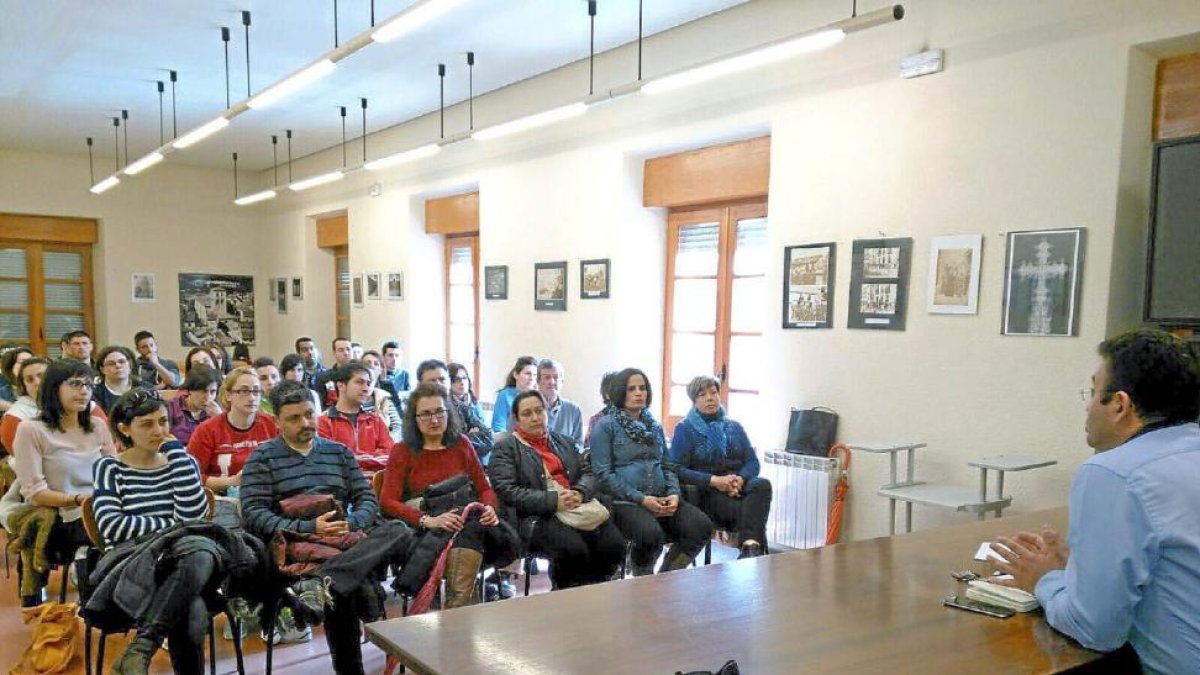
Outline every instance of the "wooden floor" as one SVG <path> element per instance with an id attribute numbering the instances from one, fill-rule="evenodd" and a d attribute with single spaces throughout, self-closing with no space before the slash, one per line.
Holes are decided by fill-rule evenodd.
<path id="1" fill-rule="evenodd" d="M 32 630 L 22 623 L 15 564 L 9 578 L 0 577 L 0 672 L 8 672 L 31 642 Z M 273 655 L 273 672 L 286 675 L 327 675 L 331 670 L 327 646 L 321 627 L 313 630 L 313 639 L 305 643 L 276 645 Z M 217 618 L 217 674 L 228 675 L 237 672 L 233 643 L 220 637 L 226 619 L 222 616 Z M 246 673 L 265 673 L 265 644 L 258 635 L 252 635 L 243 642 Z M 385 662 L 384 653 L 369 642 L 362 646 L 365 673 L 381 673 Z M 133 636 L 132 632 L 125 636 L 112 635 L 107 638 L 105 673 L 109 668 Z M 169 656 L 161 650 L 153 661 L 151 673 L 172 673 Z M 531 577 L 530 595 L 548 592 L 549 576 L 543 573 Z M 736 558 L 736 551 L 713 543 L 713 563 Z M 389 617 L 402 616 L 400 599 L 390 593 L 386 611 Z M 51 575 L 48 590 L 56 601 L 61 577 L 56 572 Z M 525 581 L 521 578 L 513 580 L 519 595 L 523 590 Z M 69 588 L 67 602 L 76 601 L 75 589 Z"/>

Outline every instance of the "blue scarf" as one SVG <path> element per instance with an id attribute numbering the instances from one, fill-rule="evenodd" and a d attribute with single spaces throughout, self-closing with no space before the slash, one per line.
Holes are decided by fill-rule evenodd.
<path id="1" fill-rule="evenodd" d="M 714 459 L 717 457 L 724 458 L 728 456 L 728 443 L 726 413 L 724 407 L 720 406 L 712 421 L 708 421 L 693 407 L 686 416 L 686 422 L 699 433 L 703 443 L 696 448 L 698 455 Z"/>

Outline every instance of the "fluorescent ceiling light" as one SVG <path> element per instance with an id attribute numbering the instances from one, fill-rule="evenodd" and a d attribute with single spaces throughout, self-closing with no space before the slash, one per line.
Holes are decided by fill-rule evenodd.
<path id="1" fill-rule="evenodd" d="M 561 121 L 581 115 L 587 111 L 587 105 L 583 102 L 577 102 L 487 128 L 473 133 L 473 137 L 480 140 L 488 140 L 505 136 Z"/>
<path id="2" fill-rule="evenodd" d="M 436 155 L 441 149 L 439 145 L 434 143 L 406 151 L 368 162 L 364 166 L 367 170 L 374 171 L 386 169 L 400 164 Z"/>
<path id="3" fill-rule="evenodd" d="M 310 84 L 333 72 L 336 66 L 330 59 L 323 59 L 301 70 L 251 98 L 247 103 L 250 108 L 263 109 L 292 94 Z"/>
<path id="4" fill-rule="evenodd" d="M 235 204 L 240 206 L 252 204 L 274 198 L 278 195 L 274 189 L 268 189 L 233 200 Z"/>
<path id="5" fill-rule="evenodd" d="M 160 152 L 154 151 L 131 164 L 124 169 L 124 173 L 131 176 L 135 175 L 148 168 L 162 161 L 164 157 Z"/>
<path id="6" fill-rule="evenodd" d="M 371 38 L 376 42 L 388 42 L 414 30 L 432 21 L 462 4 L 464 0 L 424 0 L 406 10 L 382 25 L 379 29 L 372 33 Z"/>
<path id="7" fill-rule="evenodd" d="M 120 181 L 116 175 L 111 175 L 91 187 L 89 191 L 98 195 L 117 185 Z"/>
<path id="8" fill-rule="evenodd" d="M 297 181 L 292 183 L 288 186 L 290 190 L 297 192 L 321 185 L 341 180 L 345 175 L 341 170 L 328 173 Z"/>
<path id="9" fill-rule="evenodd" d="M 651 94 L 672 91 L 706 81 L 763 66 L 797 56 L 834 46 L 845 38 L 845 32 L 840 27 L 822 30 L 738 55 L 713 62 L 650 81 L 642 87 L 642 91 Z"/>
<path id="10" fill-rule="evenodd" d="M 215 133 L 223 129 L 229 125 L 229 120 L 224 117 L 218 117 L 186 134 L 174 141 L 172 145 L 176 149 L 183 149 L 189 147 Z"/>

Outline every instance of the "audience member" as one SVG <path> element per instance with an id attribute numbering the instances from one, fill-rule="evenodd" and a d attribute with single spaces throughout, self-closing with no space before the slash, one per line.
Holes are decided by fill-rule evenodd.
<path id="1" fill-rule="evenodd" d="M 75 330 L 64 334 L 60 342 L 60 346 L 62 358 L 69 359 L 86 363 L 90 366 L 92 362 L 93 343 L 90 335 L 85 330 Z"/>
<path id="2" fill-rule="evenodd" d="M 257 446 L 276 436 L 278 431 L 274 417 L 259 410 L 259 402 L 262 392 L 256 373 L 249 368 L 237 368 L 227 376 L 220 387 L 219 399 L 225 411 L 201 423 L 195 430 L 188 444 L 188 451 L 197 461 L 205 486 L 222 495 L 229 487 L 240 485 L 243 467 L 249 456 Z"/>
<path id="3" fill-rule="evenodd" d="M 542 359 L 537 366 L 537 388 L 545 401 L 550 430 L 570 438 L 579 452 L 583 449 L 583 438 L 582 415 L 578 405 L 560 396 L 559 391 L 565 376 L 565 370 L 561 363 L 553 359 Z"/>
<path id="4" fill-rule="evenodd" d="M 8 410 L 17 399 L 18 395 L 16 388 L 18 381 L 18 368 L 21 362 L 35 356 L 32 350 L 26 346 L 19 346 L 5 350 L 0 358 L 0 414 Z"/>
<path id="5" fill-rule="evenodd" d="M 217 401 L 220 376 L 214 369 L 207 366 L 199 365 L 190 369 L 181 386 L 179 395 L 167 402 L 172 436 L 185 445 L 189 443 L 197 427 L 203 422 L 222 413 L 222 408 Z"/>
<path id="6" fill-rule="evenodd" d="M 213 360 L 215 368 L 225 376 L 228 376 L 232 368 L 231 361 L 227 350 L 223 345 L 216 343 L 211 343 L 204 346 L 209 352 Z"/>
<path id="7" fill-rule="evenodd" d="M 1087 444 L 1098 451 L 1078 469 L 1070 490 L 1067 538 L 1050 528 L 1001 538 L 991 547 L 1007 561 L 995 566 L 1014 576 L 1010 584 L 1035 594 L 1050 625 L 1092 650 L 1113 651 L 1130 642 L 1146 673 L 1193 673 L 1200 662 L 1200 602 L 1194 594 L 1200 560 L 1200 492 L 1195 488 L 1200 482 L 1200 362 L 1185 340 L 1155 329 L 1141 329 L 1110 338 L 1098 346 L 1100 361 L 1084 394 L 1088 401 L 1085 427 Z"/>
<path id="8" fill-rule="evenodd" d="M 234 343 L 231 359 L 232 367 L 253 367 L 253 359 L 250 354 L 249 347 L 243 343 Z"/>
<path id="9" fill-rule="evenodd" d="M 304 362 L 301 356 L 293 353 L 284 356 L 280 363 L 280 370 L 283 381 L 294 381 L 299 382 L 310 388 L 314 404 L 319 411 L 321 408 L 320 399 L 316 392 L 311 387 L 304 369 Z"/>
<path id="10" fill-rule="evenodd" d="M 466 367 L 457 363 L 451 363 L 447 366 L 450 377 L 450 401 L 461 420 L 464 430 L 482 464 L 487 465 L 493 449 L 494 439 L 492 428 L 483 421 L 482 409 L 473 390 L 470 376 Z"/>
<path id="11" fill-rule="evenodd" d="M 190 349 L 185 358 L 185 374 L 190 371 L 193 366 L 202 365 L 214 370 L 219 378 L 223 379 L 224 373 L 217 366 L 210 351 L 205 347 L 198 346 Z"/>
<path id="12" fill-rule="evenodd" d="M 282 380 L 280 372 L 273 360 L 268 357 L 260 357 L 254 361 L 252 366 L 257 375 L 262 392 L 262 397 L 260 403 L 260 409 L 269 413 L 273 413 L 269 398 L 271 390 Z"/>
<path id="13" fill-rule="evenodd" d="M 443 609 L 477 603 L 475 578 L 484 561 L 501 568 L 516 559 L 519 543 L 516 533 L 502 523 L 496 512 L 496 496 L 468 440 L 461 433 L 458 420 L 450 408 L 447 391 L 437 384 L 422 383 L 413 390 L 405 415 L 404 442 L 395 446 L 384 474 L 381 502 L 384 513 L 418 528 L 418 538 L 432 538 L 433 549 L 439 550 L 453 537 L 445 568 L 446 596 Z M 456 477 L 466 477 L 464 484 L 445 505 L 424 504 L 425 489 Z M 411 560 L 398 583 L 408 591 L 416 590 L 429 575 L 432 560 L 426 560 L 423 569 L 416 569 L 416 560 Z M 463 509 L 470 501 L 484 504 L 483 512 L 473 511 L 464 518 Z M 428 546 L 430 542 L 423 542 L 417 546 Z"/>
<path id="14" fill-rule="evenodd" d="M 321 354 L 314 340 L 309 337 L 300 337 L 294 342 L 295 350 L 302 360 L 304 371 L 304 383 L 309 387 L 315 389 L 317 377 L 326 370 L 321 362 Z"/>
<path id="15" fill-rule="evenodd" d="M 301 383 L 285 381 L 272 391 L 273 406 L 278 415 L 281 435 L 259 446 L 247 462 L 241 497 L 243 519 L 247 530 L 267 542 L 283 530 L 358 541 L 345 550 L 322 563 L 309 575 L 292 585 L 293 591 L 314 621 L 323 619 L 334 671 L 340 675 L 362 675 L 360 619 L 369 622 L 384 618 L 380 580 L 389 560 L 405 555 L 411 540 L 411 532 L 400 523 L 386 523 L 372 527 L 378 513 L 378 502 L 352 453 L 343 445 L 316 437 L 317 411 L 312 404 L 308 389 Z M 283 515 L 285 502 L 299 495 L 328 495 L 338 507 L 314 518 L 293 518 Z"/>
<path id="16" fill-rule="evenodd" d="M 143 388 L 140 382 L 135 377 L 132 369 L 135 359 L 132 351 L 125 347 L 109 345 L 103 348 L 97 356 L 96 362 L 100 372 L 100 377 L 96 383 L 91 399 L 107 413 L 111 405 L 121 395 L 134 388 Z"/>
<path id="17" fill-rule="evenodd" d="M 334 360 L 334 365 L 316 378 L 314 389 L 318 394 L 321 400 L 323 409 L 331 406 L 336 402 L 338 395 L 335 378 L 337 369 L 351 361 L 351 342 L 348 338 L 338 337 L 333 340 L 332 345 Z"/>
<path id="18" fill-rule="evenodd" d="M 82 360 L 60 359 L 49 364 L 38 391 L 40 412 L 38 417 L 25 420 L 19 425 L 12 445 L 15 458 L 15 469 L 21 493 L 30 505 L 55 509 L 55 515 L 47 547 L 47 560 L 52 563 L 71 563 L 77 548 L 87 546 L 89 542 L 81 520 L 80 504 L 92 493 L 92 466 L 102 455 L 114 455 L 116 451 L 109 430 L 89 413 L 95 372 Z M 28 580 L 22 579 L 22 606 L 33 606 L 41 603 L 46 573 L 27 569 Z"/>
<path id="19" fill-rule="evenodd" d="M 97 585 L 87 601 L 86 611 L 94 617 L 108 616 L 134 622 L 138 633 L 113 666 L 114 673 L 145 673 L 165 637 L 170 639 L 170 660 L 175 674 L 200 675 L 204 672 L 204 638 L 209 625 L 209 606 L 221 606 L 217 590 L 233 570 L 238 574 L 224 589 L 230 596 L 239 588 L 252 588 L 263 572 L 256 552 L 221 526 L 204 522 L 209 507 L 196 464 L 179 442 L 171 438 L 166 406 L 154 390 L 138 389 L 122 395 L 109 406 L 111 430 L 126 449 L 117 456 L 100 458 L 95 465 L 92 504 L 97 528 L 107 547 L 92 576 Z"/>
<path id="20" fill-rule="evenodd" d="M 351 341 L 351 360 L 360 361 L 364 352 L 364 349 L 361 343 L 357 341 Z"/>
<path id="21" fill-rule="evenodd" d="M 134 337 L 135 347 L 139 355 L 137 359 L 137 378 L 145 387 L 160 389 L 174 388 L 180 386 L 182 382 L 182 376 L 178 366 L 174 361 L 159 357 L 156 339 L 150 331 L 143 330 L 136 333 Z"/>
<path id="22" fill-rule="evenodd" d="M 655 562 L 663 545 L 669 540 L 674 542 L 665 557 L 660 572 L 682 569 L 692 561 L 711 534 L 713 524 L 702 511 L 681 499 L 681 490 L 675 470 L 667 465 L 666 443 L 662 428 L 649 411 L 652 400 L 652 390 L 645 374 L 638 369 L 626 368 L 613 377 L 608 396 L 615 410 L 597 423 L 592 439 L 591 454 L 593 465 L 601 490 L 613 499 L 613 518 L 624 535 L 632 542 L 631 558 L 633 573 L 640 576 L 653 573 Z"/>
<path id="23" fill-rule="evenodd" d="M 361 361 L 370 371 L 374 385 L 372 393 L 373 406 L 376 413 L 384 422 L 394 443 L 402 440 L 402 417 L 390 394 L 379 386 L 384 382 L 382 378 L 383 370 L 381 355 L 376 350 L 367 350 L 363 355 Z"/>
<path id="24" fill-rule="evenodd" d="M 407 392 L 411 389 L 409 374 L 403 367 L 403 350 L 398 341 L 390 340 L 383 343 L 381 350 L 384 367 L 384 375 L 383 379 L 390 383 L 390 388 L 384 387 L 393 397 L 398 397 L 400 392 Z M 397 399 L 397 403 L 401 402 Z"/>
<path id="25" fill-rule="evenodd" d="M 709 375 L 695 377 L 688 385 L 686 391 L 694 407 L 675 428 L 670 448 L 671 457 L 677 465 L 679 478 L 682 483 L 696 486 L 701 510 L 719 527 L 737 534 L 741 549 L 739 558 L 754 557 L 762 554 L 766 540 L 766 525 L 772 497 L 772 486 L 768 480 L 759 476 L 759 461 L 746 433 L 739 423 L 727 417 L 725 409 L 721 404 L 720 381 Z"/>
<path id="26" fill-rule="evenodd" d="M 537 360 L 530 356 L 522 356 L 517 359 L 513 367 L 509 372 L 506 379 L 505 387 L 498 391 L 492 414 L 491 427 L 494 432 L 510 431 L 511 402 L 519 392 L 533 389 L 536 385 L 536 366 Z"/>
<path id="27" fill-rule="evenodd" d="M 608 389 L 613 379 L 616 375 L 616 371 L 607 371 L 602 377 L 600 385 L 600 392 L 603 404 L 602 408 L 589 418 L 584 443 L 585 447 L 590 448 L 591 443 L 590 441 L 593 430 L 596 424 L 599 420 L 613 411 L 612 405 L 609 399 Z"/>
<path id="28" fill-rule="evenodd" d="M 550 576 L 554 588 L 561 589 L 604 581 L 612 577 L 625 554 L 625 540 L 599 502 L 583 507 L 596 497 L 596 482 L 589 463 L 581 456 L 571 439 L 550 429 L 544 400 L 539 392 L 531 390 L 519 393 L 513 402 L 517 427 L 514 433 L 498 442 L 488 472 L 507 521 L 515 524 L 528 551 L 551 559 Z M 583 527 L 565 523 L 559 515 L 572 513 Z"/>
<path id="29" fill-rule="evenodd" d="M 336 402 L 319 416 L 317 428 L 318 435 L 347 447 L 356 458 L 364 474 L 370 475 L 385 468 L 393 445 L 387 426 L 380 417 L 364 407 L 372 399 L 373 381 L 370 371 L 359 361 L 350 361 L 334 369 L 334 381 L 338 395 Z"/>
<path id="30" fill-rule="evenodd" d="M 52 360 L 40 357 L 32 357 L 21 362 L 17 367 L 16 390 L 17 400 L 5 413 L 0 421 L 0 443 L 11 457 L 13 450 L 13 444 L 19 424 L 25 420 L 37 417 L 40 413 L 40 407 L 38 391 L 45 372 Z"/>

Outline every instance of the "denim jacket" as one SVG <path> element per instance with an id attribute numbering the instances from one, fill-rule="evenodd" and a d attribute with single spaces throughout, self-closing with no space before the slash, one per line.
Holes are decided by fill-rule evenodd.
<path id="1" fill-rule="evenodd" d="M 662 497 L 681 494 L 679 480 L 667 454 L 665 438 L 660 428 L 656 446 L 636 444 L 612 416 L 606 416 L 598 422 L 591 435 L 591 458 L 593 469 L 602 492 L 617 500 L 640 503 L 646 495 Z"/>

